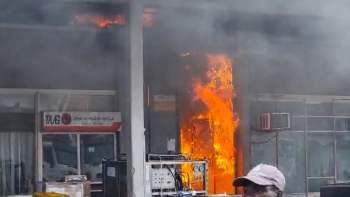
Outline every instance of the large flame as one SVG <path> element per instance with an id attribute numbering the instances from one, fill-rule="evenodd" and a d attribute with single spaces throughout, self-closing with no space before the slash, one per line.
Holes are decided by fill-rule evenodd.
<path id="1" fill-rule="evenodd" d="M 237 96 L 234 91 L 232 76 L 232 66 L 230 58 L 224 55 L 206 55 L 207 61 L 205 77 L 196 77 L 192 79 L 192 114 L 191 127 L 187 124 L 181 124 L 181 151 L 185 154 L 191 154 L 195 158 L 208 158 L 209 162 L 209 193 L 214 193 L 233 192 L 232 182 L 235 172 L 235 157 L 234 134 L 239 122 L 238 118 L 234 112 L 233 103 L 233 98 Z M 196 110 L 196 105 L 202 105 L 200 110 Z M 189 169 L 183 168 L 184 171 L 191 173 Z"/>

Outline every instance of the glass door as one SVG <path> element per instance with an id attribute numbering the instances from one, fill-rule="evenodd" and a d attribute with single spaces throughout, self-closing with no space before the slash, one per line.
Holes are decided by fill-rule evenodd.
<path id="1" fill-rule="evenodd" d="M 77 139 L 77 135 L 73 134 L 42 134 L 42 160 L 43 164 L 42 167 L 43 177 L 43 181 L 53 182 L 56 181 L 64 181 L 65 175 L 74 175 L 79 174 L 78 169 L 78 156 Z"/>
<path id="2" fill-rule="evenodd" d="M 102 159 L 114 159 L 116 155 L 115 152 L 116 152 L 115 147 L 116 147 L 115 142 L 115 134 L 81 134 L 79 140 L 80 138 L 80 164 L 81 174 L 86 175 L 89 181 L 94 182 L 102 182 Z"/>
<path id="3" fill-rule="evenodd" d="M 64 180 L 65 175 L 86 175 L 89 181 L 96 183 L 102 182 L 102 159 L 116 159 L 116 139 L 115 134 L 104 133 L 100 134 L 93 133 L 89 134 L 50 134 L 42 134 L 42 163 L 43 181 L 56 181 L 60 182 Z"/>

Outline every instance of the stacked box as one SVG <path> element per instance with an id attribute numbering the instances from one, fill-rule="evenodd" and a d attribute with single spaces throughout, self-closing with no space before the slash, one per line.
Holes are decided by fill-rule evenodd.
<path id="1" fill-rule="evenodd" d="M 46 183 L 46 192 L 54 192 L 56 193 L 68 195 L 70 197 L 90 197 L 91 195 L 91 188 L 90 183 L 91 182 L 87 181 L 86 176 L 78 175 L 71 175 L 65 177 L 66 182 L 63 183 L 59 182 L 50 182 Z"/>

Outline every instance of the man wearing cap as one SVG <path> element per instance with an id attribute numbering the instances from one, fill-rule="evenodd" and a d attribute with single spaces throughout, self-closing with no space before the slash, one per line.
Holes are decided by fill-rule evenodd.
<path id="1" fill-rule="evenodd" d="M 284 176 L 280 170 L 273 166 L 265 164 L 259 164 L 250 171 L 246 176 L 237 178 L 233 182 L 233 186 L 238 187 L 243 186 L 244 194 L 245 197 L 282 197 L 284 189 L 286 184 Z"/>

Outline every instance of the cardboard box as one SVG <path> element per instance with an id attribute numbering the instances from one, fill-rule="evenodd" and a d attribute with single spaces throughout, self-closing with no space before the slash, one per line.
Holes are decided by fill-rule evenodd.
<path id="1" fill-rule="evenodd" d="M 66 175 L 65 178 L 65 182 L 84 182 L 88 181 L 86 175 Z"/>
<path id="2" fill-rule="evenodd" d="M 52 192 L 61 194 L 65 194 L 71 197 L 82 197 L 82 195 L 79 196 L 79 194 L 75 187 L 71 185 L 65 184 L 67 183 L 53 182 L 47 182 L 46 185 L 46 192 Z"/>
<path id="3" fill-rule="evenodd" d="M 91 193 L 90 182 L 86 182 L 68 183 L 53 182 L 50 182 L 46 183 L 46 192 L 53 192 L 63 194 L 65 194 L 71 197 L 90 197 L 91 195 Z"/>
<path id="4" fill-rule="evenodd" d="M 87 179 L 86 175 L 66 175 L 65 178 L 65 182 L 68 184 L 76 185 L 76 187 L 82 187 L 83 193 L 83 197 L 90 197 L 91 195 L 91 186 L 89 181 L 87 181 Z"/>

